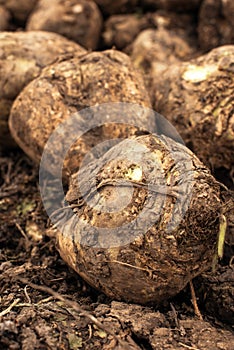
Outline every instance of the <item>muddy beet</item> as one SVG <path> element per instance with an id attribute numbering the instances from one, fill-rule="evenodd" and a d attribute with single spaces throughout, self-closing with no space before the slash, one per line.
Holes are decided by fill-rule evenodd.
<path id="1" fill-rule="evenodd" d="M 234 49 L 234 0 L 0 0 L 0 349 L 7 350 L 227 350 L 234 350 L 234 178 L 233 61 Z"/>

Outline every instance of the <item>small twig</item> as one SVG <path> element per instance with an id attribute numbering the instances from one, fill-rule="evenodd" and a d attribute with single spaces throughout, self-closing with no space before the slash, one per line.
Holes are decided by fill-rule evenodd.
<path id="1" fill-rule="evenodd" d="M 0 313 L 0 317 L 4 316 L 5 315 L 10 312 L 12 308 L 18 304 L 20 300 L 18 297 L 17 299 L 15 299 L 11 305 L 7 308 L 1 312 Z"/>
<path id="2" fill-rule="evenodd" d="M 29 242 L 29 238 L 28 237 L 22 228 L 17 221 L 16 223 L 15 221 L 15 225 L 19 231 L 25 239 L 27 242 L 28 243 Z"/>
<path id="3" fill-rule="evenodd" d="M 186 333 L 184 327 L 180 325 L 180 322 L 178 318 L 178 313 L 175 308 L 173 304 L 171 302 L 170 304 L 174 318 L 177 330 L 178 330 L 181 336 L 185 336 Z"/>
<path id="4" fill-rule="evenodd" d="M 189 346 L 181 342 L 178 343 L 178 344 L 188 349 L 195 350 L 199 350 L 199 349 L 192 346 Z"/>
<path id="5" fill-rule="evenodd" d="M 234 256 L 232 256 L 229 262 L 229 266 L 231 267 L 233 263 L 234 259 Z"/>
<path id="6" fill-rule="evenodd" d="M 24 289 L 24 292 L 29 304 L 32 304 L 31 299 L 29 296 L 27 292 L 27 284 Z"/>
<path id="7" fill-rule="evenodd" d="M 173 314 L 175 322 L 177 328 L 180 329 L 180 326 L 177 314 L 177 312 L 173 304 L 171 302 L 170 304 Z"/>
<path id="8" fill-rule="evenodd" d="M 92 335 L 92 328 L 90 324 L 88 326 L 89 332 L 89 336 L 87 340 L 87 341 L 91 339 Z"/>
<path id="9" fill-rule="evenodd" d="M 47 293 L 53 296 L 54 298 L 63 302 L 72 308 L 82 316 L 86 317 L 87 318 L 100 329 L 101 329 L 114 338 L 125 350 L 130 350 L 132 347 L 132 350 L 135 348 L 135 350 L 139 349 L 139 348 L 136 343 L 133 348 L 128 342 L 124 341 L 120 338 L 113 332 L 99 321 L 98 321 L 96 317 L 95 317 L 87 311 L 83 309 L 79 306 L 79 304 L 64 297 L 60 294 L 49 287 L 45 286 L 40 286 L 36 284 L 30 282 L 26 279 L 22 277 L 17 276 L 16 279 L 22 283 L 23 283 L 29 286 L 34 289 Z"/>
<path id="10" fill-rule="evenodd" d="M 32 302 L 28 303 L 19 303 L 15 306 L 18 307 L 31 307 L 33 305 L 35 307 L 37 307 L 54 299 L 55 298 L 51 296 L 46 298 L 42 300 L 41 300 L 37 303 L 33 303 L 32 305 Z"/>
<path id="11" fill-rule="evenodd" d="M 16 305 L 14 306 L 18 308 L 27 307 L 32 307 L 32 305 L 35 306 L 37 306 L 37 304 L 27 303 L 19 303 Z"/>
<path id="12" fill-rule="evenodd" d="M 0 199 L 6 198 L 10 198 L 9 197 L 14 195 L 18 193 L 20 191 L 16 189 L 17 190 L 8 191 L 2 192 L 4 191 L 0 191 Z"/>
<path id="13" fill-rule="evenodd" d="M 198 320 L 203 320 L 202 314 L 201 313 L 198 307 L 196 296 L 194 288 L 192 281 L 190 281 L 189 284 L 190 285 L 191 297 L 193 299 L 191 299 L 194 309 L 195 315 L 200 319 Z"/>
<path id="14" fill-rule="evenodd" d="M 125 266 L 138 270 L 146 271 L 146 272 L 150 273 L 150 271 L 144 268 L 142 268 L 138 266 L 131 265 L 131 264 L 116 260 L 106 260 L 107 263 L 114 263 Z"/>
<path id="15" fill-rule="evenodd" d="M 223 214 L 220 219 L 220 226 L 218 238 L 218 245 L 217 249 L 218 251 L 217 253 L 219 258 L 222 259 L 223 257 L 224 246 L 226 230 L 227 230 L 227 220 L 225 216 Z"/>
<path id="16" fill-rule="evenodd" d="M 10 184 L 11 180 L 11 176 L 9 175 L 11 175 L 12 167 L 13 163 L 12 160 L 10 161 L 8 161 L 7 167 L 7 171 L 4 177 L 5 179 L 5 184 L 8 184 L 6 185 Z"/>
<path id="17" fill-rule="evenodd" d="M 116 260 L 107 260 L 104 262 L 110 263 L 114 263 L 125 266 L 129 267 L 133 269 L 144 271 L 148 274 L 151 279 L 153 275 L 153 271 L 150 270 L 145 268 L 140 268 L 142 267 L 132 265 L 127 263 Z"/>

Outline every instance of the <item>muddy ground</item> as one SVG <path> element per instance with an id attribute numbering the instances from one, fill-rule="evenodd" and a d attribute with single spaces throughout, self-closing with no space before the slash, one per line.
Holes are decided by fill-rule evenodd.
<path id="1" fill-rule="evenodd" d="M 215 274 L 207 273 L 193 281 L 199 307 L 203 320 L 196 316 L 191 299 L 191 294 L 189 286 L 175 298 L 158 307 L 154 306 L 149 307 L 113 301 L 91 288 L 63 262 L 56 250 L 54 238 L 47 235 L 52 232 L 46 213 L 43 210 L 38 187 L 38 172 L 27 157 L 19 151 L 15 155 L 0 155 L 0 298 L 0 349 L 21 349 L 25 350 L 42 349 L 100 349 L 109 350 L 132 349 L 159 350 L 163 349 L 184 350 L 230 350 L 234 348 L 234 327 L 233 323 L 234 307 L 234 266 L 229 256 L 224 259 Z"/>

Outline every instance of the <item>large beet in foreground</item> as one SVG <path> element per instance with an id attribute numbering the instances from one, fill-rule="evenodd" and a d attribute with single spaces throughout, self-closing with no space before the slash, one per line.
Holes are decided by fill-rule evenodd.
<path id="1" fill-rule="evenodd" d="M 164 136 L 145 135 L 123 141 L 112 148 L 96 161 L 81 169 L 79 173 L 72 176 L 66 199 L 71 205 L 70 209 L 64 208 L 57 218 L 59 252 L 63 259 L 91 285 L 116 299 L 145 304 L 153 302 L 158 303 L 177 294 L 194 277 L 210 267 L 214 256 L 219 225 L 219 218 L 221 211 L 221 202 L 219 198 L 219 185 L 210 173 L 191 151 L 182 145 Z M 56 221 L 56 214 L 52 219 Z"/>

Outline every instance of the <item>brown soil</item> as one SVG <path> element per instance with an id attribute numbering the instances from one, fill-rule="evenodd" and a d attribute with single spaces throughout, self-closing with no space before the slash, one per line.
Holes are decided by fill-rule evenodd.
<path id="1" fill-rule="evenodd" d="M 198 299 L 198 304 L 204 320 L 199 320 L 194 314 L 189 287 L 187 287 L 175 298 L 163 304 L 160 309 L 113 301 L 91 288 L 74 272 L 64 263 L 57 252 L 54 239 L 45 235 L 49 225 L 47 217 L 43 210 L 38 189 L 38 172 L 22 152 L 14 155 L 0 155 L 0 162 L 0 277 L 0 349 L 7 349 L 105 349 L 135 349 L 208 350 L 230 350 L 234 348 L 233 319 L 233 297 L 234 293 L 233 268 L 230 259 L 224 259 L 216 274 L 208 273 L 194 280 L 194 286 Z"/>

